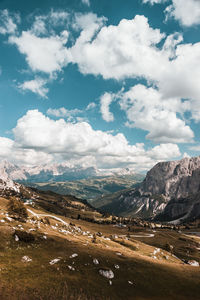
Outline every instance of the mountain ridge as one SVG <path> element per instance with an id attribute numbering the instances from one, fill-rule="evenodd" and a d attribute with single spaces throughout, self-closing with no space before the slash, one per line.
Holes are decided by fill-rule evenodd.
<path id="1" fill-rule="evenodd" d="M 21 183 L 28 182 L 48 182 L 53 181 L 58 182 L 65 181 L 78 180 L 96 177 L 108 176 L 129 175 L 136 173 L 127 168 L 123 169 L 109 170 L 100 170 L 95 167 L 91 167 L 73 166 L 67 163 L 68 162 L 57 164 L 45 165 L 33 166 L 29 167 L 25 166 L 18 166 L 7 161 L 5 160 L 0 162 L 0 179 L 2 173 L 7 173 L 8 177 L 13 180 Z"/>
<path id="2" fill-rule="evenodd" d="M 98 201 L 97 208 L 119 215 L 127 215 L 135 217 L 149 218 L 153 218 L 157 220 L 169 221 L 177 223 L 184 220 L 200 217 L 200 156 L 197 157 L 187 158 L 176 161 L 161 162 L 155 165 L 147 174 L 144 180 L 141 184 L 139 188 L 120 193 L 111 199 L 111 196 L 107 196 L 107 205 L 101 206 Z"/>

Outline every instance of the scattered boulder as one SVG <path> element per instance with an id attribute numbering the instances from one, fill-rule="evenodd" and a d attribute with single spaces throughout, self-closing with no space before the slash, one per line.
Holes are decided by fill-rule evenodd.
<path id="1" fill-rule="evenodd" d="M 57 258 L 52 260 L 48 263 L 51 265 L 53 265 L 57 263 L 61 260 L 61 258 Z"/>
<path id="2" fill-rule="evenodd" d="M 117 265 L 114 265 L 115 269 L 119 269 L 120 268 L 119 265 L 115 264 Z"/>
<path id="3" fill-rule="evenodd" d="M 198 262 L 194 260 L 191 260 L 187 262 L 188 264 L 192 266 L 199 267 L 199 262 Z"/>
<path id="4" fill-rule="evenodd" d="M 99 264 L 99 261 L 95 258 L 94 257 L 93 262 L 96 266 L 97 265 Z"/>
<path id="5" fill-rule="evenodd" d="M 33 260 L 27 256 L 23 256 L 21 261 L 24 262 L 31 262 Z"/>
<path id="6" fill-rule="evenodd" d="M 70 258 L 74 258 L 79 256 L 77 255 L 79 254 L 75 253 L 71 255 Z"/>
<path id="7" fill-rule="evenodd" d="M 99 274 L 105 277 L 105 278 L 112 279 L 114 278 L 114 274 L 112 270 L 108 269 L 109 270 L 104 269 L 100 269 L 99 272 Z"/>
<path id="8" fill-rule="evenodd" d="M 15 236 L 15 241 L 18 242 L 19 241 L 19 237 L 15 234 L 14 238 Z"/>

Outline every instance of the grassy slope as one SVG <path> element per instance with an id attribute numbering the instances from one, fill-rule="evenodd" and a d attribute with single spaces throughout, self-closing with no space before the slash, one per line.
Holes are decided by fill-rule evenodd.
<path id="1" fill-rule="evenodd" d="M 161 247 L 160 238 L 160 232 L 156 233 L 157 239 L 145 238 L 132 238 L 128 240 L 119 236 L 127 234 L 127 229 L 104 225 L 99 225 L 79 220 L 61 217 L 67 222 L 71 221 L 82 228 L 82 233 L 74 230 L 78 227 L 68 226 L 69 233 L 65 234 L 58 231 L 63 228 L 61 223 L 50 218 L 51 225 L 46 225 L 41 222 L 33 224 L 30 218 L 26 224 L 14 221 L 10 222 L 6 219 L 5 208 L 7 203 L 6 199 L 0 199 L 1 207 L 0 221 L 4 219 L 4 223 L 0 222 L 0 299 L 5 300 L 28 300 L 81 299 L 111 299 L 116 300 L 137 299 L 188 300 L 199 299 L 200 289 L 200 273 L 199 268 L 185 265 L 178 259 L 163 250 L 157 255 L 157 259 L 153 259 L 154 245 Z M 18 242 L 14 240 L 13 234 L 18 225 L 22 225 L 24 230 L 37 229 L 33 233 L 36 239 L 33 243 Z M 118 235 L 113 241 L 97 236 L 97 242 L 93 244 L 90 236 L 81 234 L 87 230 L 93 233 L 100 231 L 106 238 L 112 234 Z M 99 268 L 108 268 L 114 271 L 115 276 L 110 286 L 107 279 L 99 274 Z M 25 263 L 20 261 L 24 255 L 29 256 L 33 262 Z M 57 264 L 49 265 L 50 260 L 58 257 L 62 258 Z M 173 233 L 170 242 L 177 241 L 180 235 Z M 93 258 L 98 258 L 100 265 L 93 264 Z M 171 232 L 161 232 L 166 239 Z M 78 258 L 69 258 L 73 253 L 78 253 Z M 69 270 L 68 265 L 73 266 L 75 270 Z M 41 209 L 34 212 L 47 213 Z M 120 268 L 115 270 L 116 263 Z M 132 280 L 133 286 L 127 282 Z M 169 254 L 169 260 L 164 258 Z M 47 239 L 42 238 L 46 235 Z M 121 256 L 117 255 L 119 251 Z"/>
<path id="2" fill-rule="evenodd" d="M 90 200 L 92 201 L 102 195 L 106 195 L 129 188 L 133 188 L 137 183 L 143 181 L 143 176 L 139 174 L 135 174 L 136 175 L 113 176 L 104 177 L 88 179 L 78 180 L 74 181 L 56 182 L 33 183 L 29 184 L 39 189 L 46 191 L 50 190 L 57 193 L 65 195 L 70 194 L 80 198 Z"/>

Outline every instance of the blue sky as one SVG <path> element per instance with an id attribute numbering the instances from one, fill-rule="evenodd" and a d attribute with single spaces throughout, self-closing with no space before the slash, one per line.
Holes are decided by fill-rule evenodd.
<path id="1" fill-rule="evenodd" d="M 183 0 L 137 0 L 133 1 L 111 0 L 79 0 L 39 1 L 15 1 L 1 0 L 0 5 L 0 127 L 0 159 L 7 159 L 18 164 L 26 165 L 49 164 L 56 162 L 64 162 L 72 166 L 93 166 L 99 169 L 115 169 L 127 167 L 136 171 L 146 171 L 158 161 L 177 159 L 187 156 L 199 155 L 200 89 L 200 2 L 196 0 L 185 0 L 183 5 Z"/>

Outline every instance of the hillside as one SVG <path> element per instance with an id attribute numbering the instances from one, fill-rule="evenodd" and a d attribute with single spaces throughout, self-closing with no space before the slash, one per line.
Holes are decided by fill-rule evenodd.
<path id="1" fill-rule="evenodd" d="M 107 218 L 94 211 L 89 206 L 73 199 L 67 201 L 72 204 L 67 211 L 62 210 L 62 205 L 66 199 L 54 193 L 48 193 L 43 192 L 33 201 L 25 200 L 29 218 L 24 223 L 10 217 L 7 213 L 8 198 L 0 198 L 0 240 L 1 244 L 0 251 L 1 258 L 0 267 L 0 299 L 5 300 L 37 300 L 58 299 L 85 300 L 94 299 L 104 300 L 108 299 L 112 300 L 133 299 L 133 295 L 135 300 L 148 299 L 179 300 L 198 299 L 200 291 L 199 283 L 200 279 L 199 265 L 200 259 L 200 239 L 196 236 L 188 234 L 199 230 L 196 223 L 190 231 L 180 232 L 169 228 L 163 229 L 156 225 L 146 223 L 145 228 L 143 222 L 134 220 L 123 219 L 123 226 L 118 218 Z M 52 213 L 59 202 L 60 210 L 57 214 Z M 92 222 L 85 221 L 86 214 Z M 185 230 L 181 226 L 178 230 Z"/>
<path id="2" fill-rule="evenodd" d="M 189 220 L 200 217 L 200 186 L 199 182 L 200 174 L 200 157 L 196 157 L 192 158 L 185 158 L 179 161 L 163 162 L 156 164 L 147 174 L 139 188 L 124 191 L 109 196 L 105 196 L 92 204 L 104 211 L 115 214 L 146 218 L 156 218 L 157 220 L 168 221 L 173 221 L 176 223 Z"/>
<path id="3" fill-rule="evenodd" d="M 113 176 L 101 177 L 78 180 L 74 181 L 56 182 L 31 183 L 27 182 L 26 185 L 34 187 L 44 191 L 48 191 L 49 190 L 64 195 L 69 194 L 75 196 L 79 198 L 86 199 L 92 203 L 97 198 L 102 196 L 111 194 L 117 191 L 120 191 L 128 188 L 132 188 L 142 181 L 143 176 L 139 174 L 133 174 L 135 175 Z"/>

